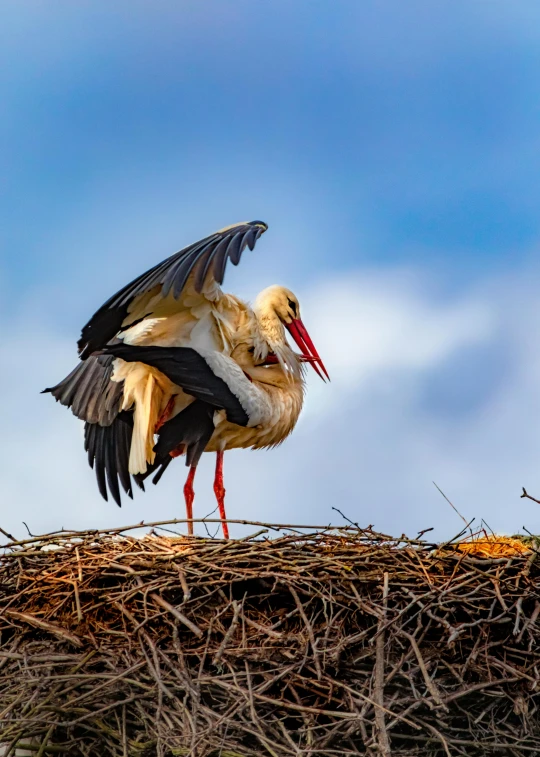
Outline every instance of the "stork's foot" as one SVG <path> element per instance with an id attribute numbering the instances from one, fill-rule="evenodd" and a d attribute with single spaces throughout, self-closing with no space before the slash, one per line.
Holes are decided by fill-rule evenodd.
<path id="1" fill-rule="evenodd" d="M 193 516 L 193 503 L 195 495 L 193 485 L 196 470 L 196 466 L 191 466 L 188 477 L 184 486 L 184 493 L 186 508 L 186 516 L 188 520 L 188 534 L 193 536 L 193 524 L 192 520 Z"/>
<path id="2" fill-rule="evenodd" d="M 225 539 L 229 539 L 229 534 L 228 525 L 226 521 L 226 516 L 224 502 L 226 491 L 224 487 L 223 476 L 223 452 L 217 452 L 216 469 L 214 483 L 214 492 L 218 503 L 219 513 L 222 523 L 223 534 Z"/>

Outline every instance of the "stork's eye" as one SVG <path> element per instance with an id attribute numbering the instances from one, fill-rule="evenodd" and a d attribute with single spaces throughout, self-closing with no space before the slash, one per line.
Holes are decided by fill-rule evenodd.
<path id="1" fill-rule="evenodd" d="M 288 299 L 288 304 L 294 316 L 297 317 L 297 307 L 296 303 L 289 298 Z"/>

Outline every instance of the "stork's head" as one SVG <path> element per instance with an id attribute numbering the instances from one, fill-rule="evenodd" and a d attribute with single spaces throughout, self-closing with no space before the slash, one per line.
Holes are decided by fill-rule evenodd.
<path id="1" fill-rule="evenodd" d="M 311 364 L 316 372 L 325 380 L 323 376 L 330 377 L 300 317 L 300 306 L 297 298 L 291 290 L 279 285 L 273 285 L 262 291 L 258 296 L 254 304 L 254 308 L 262 334 L 270 349 L 281 362 L 288 362 L 282 358 L 283 350 L 287 346 L 284 328 L 288 330 L 300 351 L 300 360 Z"/>

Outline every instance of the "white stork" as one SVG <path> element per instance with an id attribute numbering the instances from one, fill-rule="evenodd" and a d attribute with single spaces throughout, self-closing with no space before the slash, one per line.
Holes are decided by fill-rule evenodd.
<path id="1" fill-rule="evenodd" d="M 301 319 L 298 300 L 289 289 L 273 285 L 259 294 L 252 307 L 233 295 L 221 292 L 227 260 L 237 265 L 246 246 L 252 250 L 257 239 L 268 228 L 263 222 L 255 221 L 229 226 L 178 252 L 132 281 L 109 299 L 84 326 L 78 345 L 81 362 L 60 384 L 46 390 L 85 422 L 85 445 L 90 465 L 95 469 L 99 491 L 107 501 L 107 489 L 120 506 L 120 486 L 132 498 L 132 478 L 144 490 L 143 480 L 155 470 L 154 483 L 158 482 L 172 458 L 184 453 L 190 470 L 184 489 L 189 533 L 193 533 L 193 484 L 196 468 L 203 451 L 217 452 L 214 486 L 225 538 L 228 534 L 224 504 L 223 452 L 235 448 L 270 448 L 282 442 L 294 428 L 302 406 L 304 390 L 303 362 L 309 362 L 321 377 L 329 376 Z M 286 328 L 300 349 L 299 355 L 288 346 Z"/>

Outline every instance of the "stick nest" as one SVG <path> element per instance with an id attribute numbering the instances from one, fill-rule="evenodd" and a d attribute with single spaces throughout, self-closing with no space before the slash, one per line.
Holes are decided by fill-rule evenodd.
<path id="1" fill-rule="evenodd" d="M 437 545 L 350 528 L 305 533 L 298 529 L 281 529 L 272 540 L 261 534 L 238 541 L 164 536 L 155 530 L 143 538 L 129 532 L 62 533 L 7 544 L 0 562 L 0 753 L 47 755 L 141 757 L 181 755 L 196 757 L 279 757 L 303 755 L 540 755 L 538 643 L 540 639 L 540 580 L 536 541 L 488 538 Z"/>

